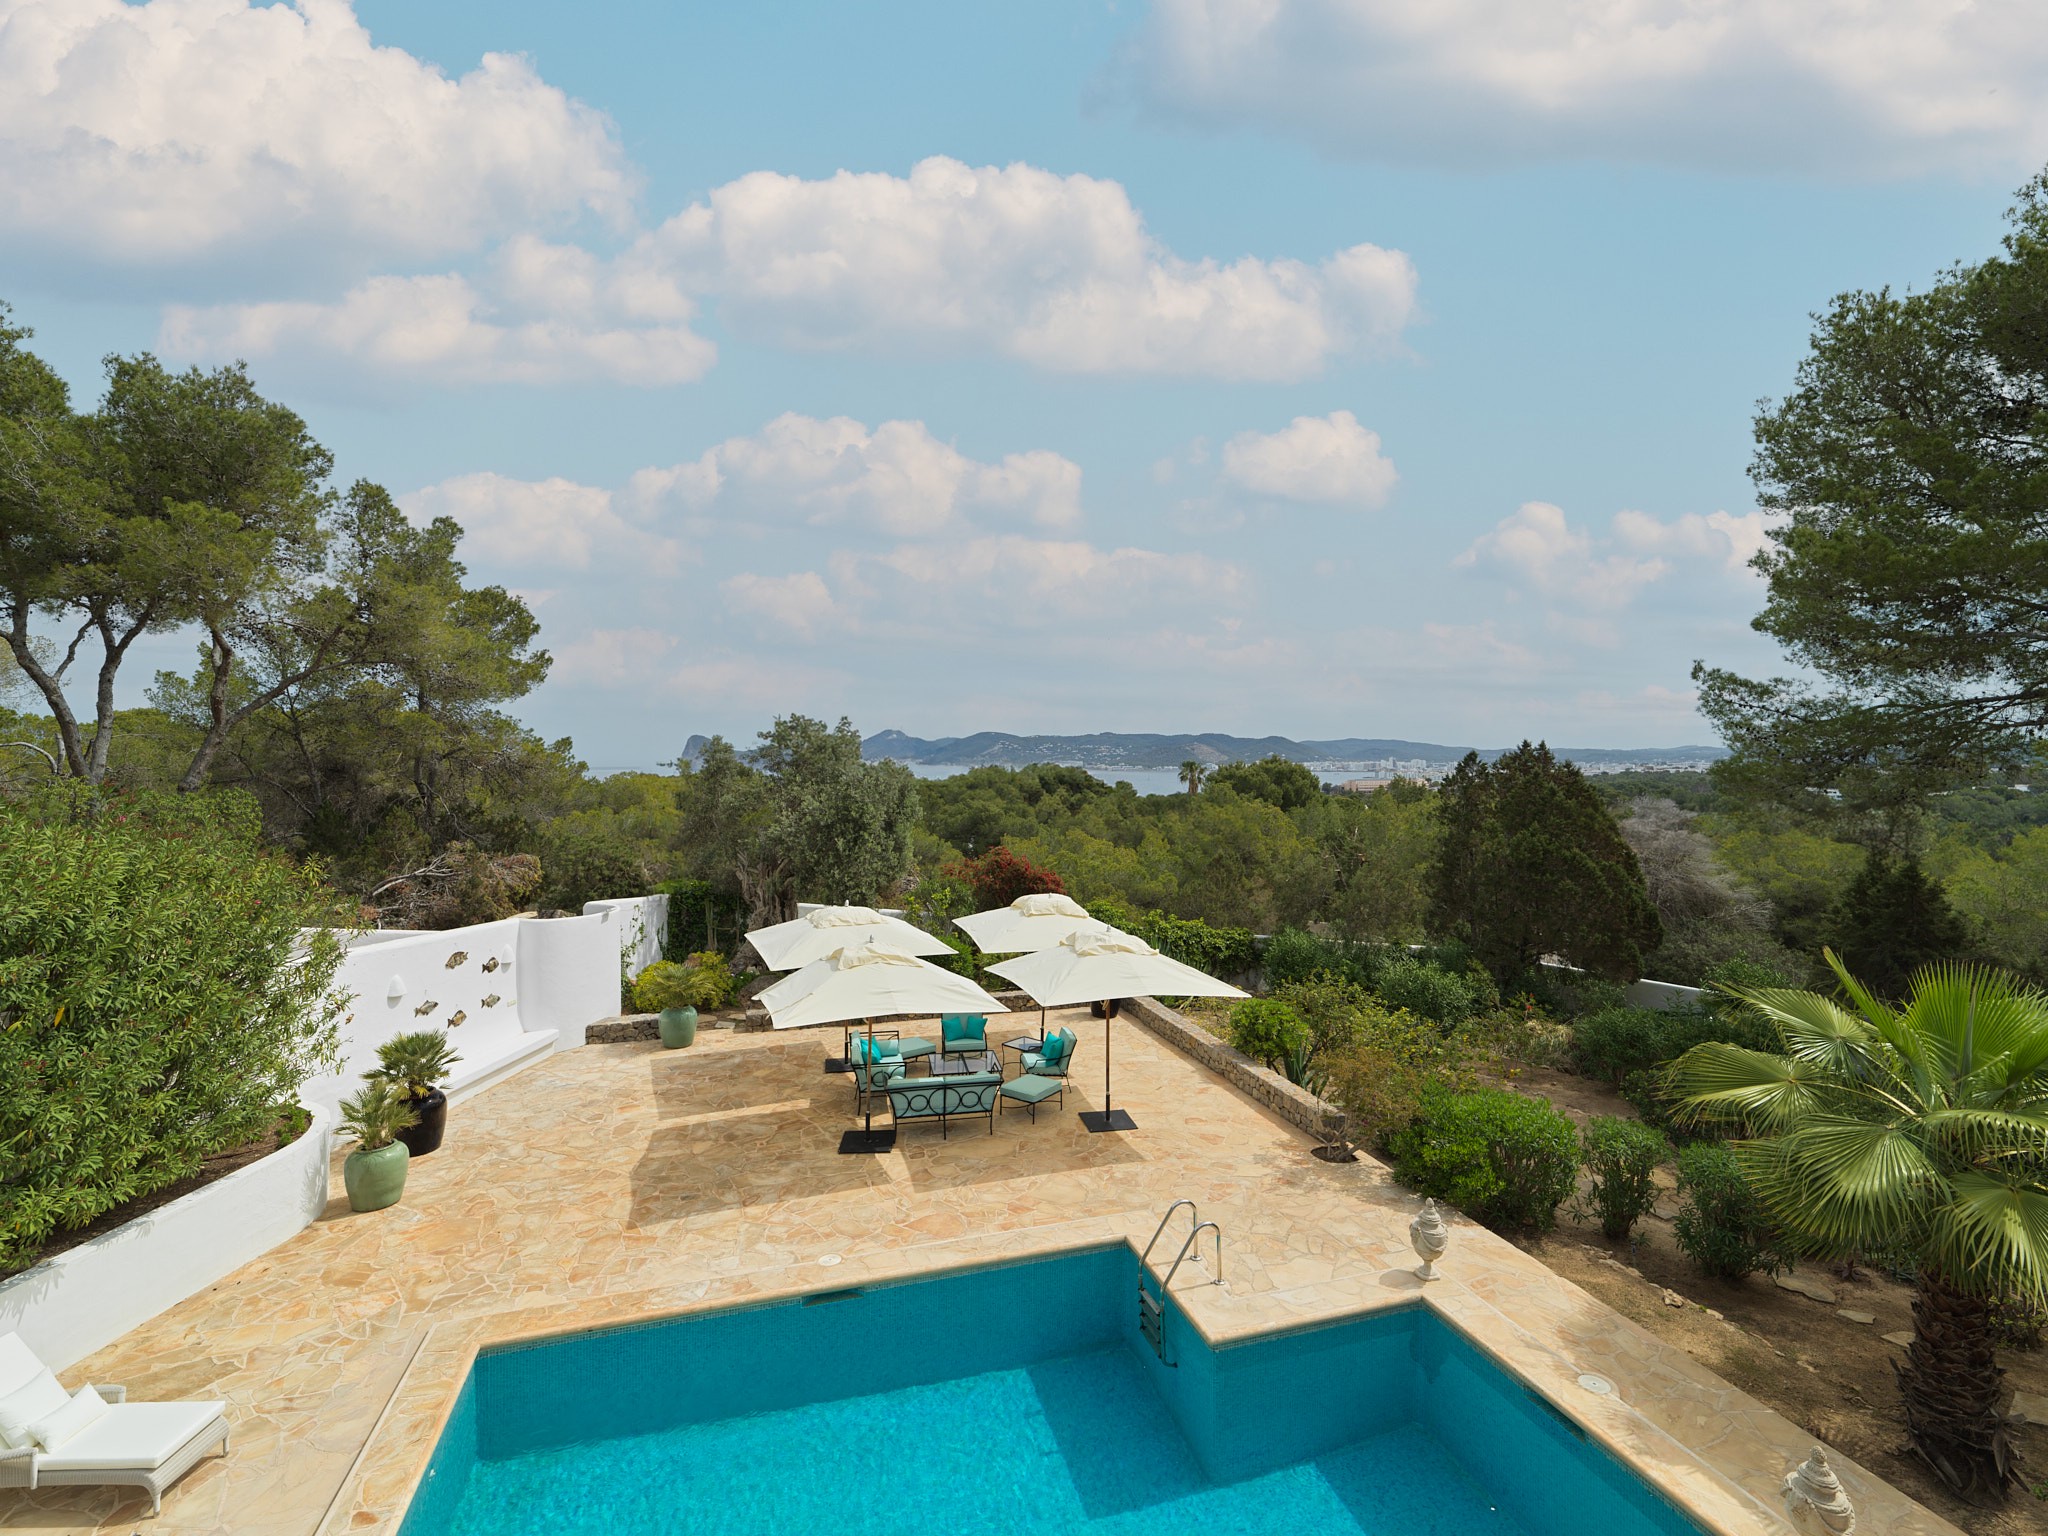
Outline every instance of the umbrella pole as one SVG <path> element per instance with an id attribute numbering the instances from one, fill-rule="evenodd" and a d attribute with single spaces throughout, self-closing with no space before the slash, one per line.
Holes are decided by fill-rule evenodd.
<path id="1" fill-rule="evenodd" d="M 865 1112 L 864 1127 L 860 1130 L 849 1130 L 843 1134 L 838 1150 L 842 1154 L 876 1154 L 893 1150 L 895 1142 L 894 1126 L 877 1133 L 872 1126 L 873 1079 L 870 1075 L 861 1085 Z M 873 1019 L 866 1018 L 868 1047 L 865 1061 L 852 1064 L 856 1073 L 872 1073 L 875 1061 Z"/>
<path id="2" fill-rule="evenodd" d="M 1082 1111 L 1079 1117 L 1088 1132 L 1110 1132 L 1136 1129 L 1135 1123 L 1128 1113 L 1114 1108 L 1111 1096 L 1111 1065 L 1110 1054 L 1112 1013 L 1111 1000 L 1104 1000 L 1105 1046 L 1104 1054 L 1105 1070 L 1104 1108 L 1100 1111 Z"/>

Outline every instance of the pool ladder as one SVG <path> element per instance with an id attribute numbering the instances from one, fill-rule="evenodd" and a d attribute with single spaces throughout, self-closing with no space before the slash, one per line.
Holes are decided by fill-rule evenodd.
<path id="1" fill-rule="evenodd" d="M 1138 1284 L 1138 1316 L 1140 1331 L 1162 1362 L 1177 1369 L 1177 1361 L 1167 1359 L 1163 1338 L 1164 1303 L 1174 1277 L 1180 1266 L 1197 1247 L 1200 1235 L 1205 1229 L 1213 1234 L 1215 1257 L 1213 1283 L 1223 1284 L 1222 1235 L 1217 1222 L 1201 1220 L 1194 1200 L 1183 1198 L 1169 1206 L 1141 1256 Z M 1146 1283 L 1151 1275 L 1150 1256 L 1177 1211 L 1184 1206 L 1189 1210 L 1191 1227 L 1174 1260 L 1155 1291 Z"/>

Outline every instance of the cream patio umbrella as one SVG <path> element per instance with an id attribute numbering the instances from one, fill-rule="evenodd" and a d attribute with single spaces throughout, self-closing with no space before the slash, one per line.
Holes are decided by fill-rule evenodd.
<path id="1" fill-rule="evenodd" d="M 1007 955 L 1037 952 L 1057 945 L 1077 928 L 1094 921 L 1083 906 L 1063 894 L 1037 893 L 1020 896 L 1009 905 L 953 919 L 956 926 L 964 930 L 984 954 Z"/>
<path id="2" fill-rule="evenodd" d="M 973 981 L 898 949 L 877 942 L 848 946 L 809 963 L 761 992 L 757 997 L 777 1029 L 866 1019 L 871 1047 L 874 1017 L 959 1012 L 997 1013 L 1009 1011 Z M 848 1132 L 840 1144 L 841 1153 L 884 1152 L 894 1146 L 894 1128 L 879 1132 L 872 1129 L 872 1098 L 863 1130 Z"/>
<path id="3" fill-rule="evenodd" d="M 879 943 L 911 955 L 950 955 L 954 951 L 945 942 L 903 920 L 864 906 L 836 905 L 819 907 L 793 920 L 752 931 L 746 935 L 770 971 L 793 971 L 849 946 Z"/>
<path id="4" fill-rule="evenodd" d="M 1077 928 L 1056 946 L 990 966 L 989 971 L 1017 984 L 1044 1008 L 1115 1000 L 1143 995 L 1246 997 L 1246 992 L 1160 953 L 1140 938 L 1100 923 Z M 1104 1103 L 1100 1111 L 1083 1111 L 1080 1118 L 1090 1132 L 1135 1129 L 1128 1112 L 1114 1109 L 1110 1088 L 1109 1011 L 1105 1006 Z"/>

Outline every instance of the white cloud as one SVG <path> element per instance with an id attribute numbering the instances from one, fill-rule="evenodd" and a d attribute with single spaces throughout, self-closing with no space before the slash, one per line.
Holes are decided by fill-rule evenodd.
<path id="1" fill-rule="evenodd" d="M 104 261 L 163 264 L 210 258 L 234 262 L 286 245 L 323 264 L 345 254 L 373 260 L 441 255 L 589 209 L 617 219 L 628 211 L 632 179 L 607 119 L 541 80 L 526 59 L 494 52 L 458 80 L 396 48 L 375 46 L 346 0 L 298 0 L 294 5 L 258 5 L 246 0 L 0 0 L 0 232 L 10 245 L 30 241 Z"/>
<path id="2" fill-rule="evenodd" d="M 173 357 L 226 358 L 289 356 L 343 360 L 364 372 L 439 384 L 538 384 L 601 380 L 639 386 L 672 385 L 699 379 L 715 361 L 716 345 L 689 329 L 692 302 L 654 276 L 599 263 L 585 252 L 524 237 L 506 245 L 479 287 L 460 274 L 370 278 L 334 302 L 288 302 L 166 307 L 159 348 Z"/>
<path id="3" fill-rule="evenodd" d="M 742 572 L 720 583 L 728 604 L 734 611 L 760 616 L 778 628 L 803 639 L 813 638 L 821 625 L 829 625 L 835 616 L 836 604 L 823 578 L 811 570 L 782 576 L 766 576 Z"/>
<path id="4" fill-rule="evenodd" d="M 1591 535 L 1571 527 L 1561 507 L 1534 500 L 1523 505 L 1472 544 L 1453 563 L 1460 567 L 1487 567 L 1549 598 L 1593 609 L 1610 610 L 1626 606 L 1642 587 L 1670 572 L 1671 564 L 1661 557 L 1641 558 L 1623 554 L 1597 555 Z"/>
<path id="5" fill-rule="evenodd" d="M 587 570 L 597 561 L 609 566 L 633 565 L 660 574 L 671 574 L 682 565 L 682 550 L 675 542 L 628 523 L 615 509 L 611 492 L 558 477 L 526 482 L 490 471 L 453 477 L 399 498 L 403 509 L 417 523 L 445 514 L 464 528 L 464 557 L 488 567 Z"/>
<path id="6" fill-rule="evenodd" d="M 555 684 L 573 683 L 598 687 L 631 686 L 643 681 L 681 643 L 676 636 L 651 628 L 639 627 L 624 629 L 597 629 L 584 632 L 553 649 L 554 663 L 548 679 Z"/>
<path id="7" fill-rule="evenodd" d="M 2048 33 L 2035 0 L 1467 0 L 1423 6 L 1408 0 L 1154 0 L 1126 59 L 1141 98 L 1160 113 L 1202 122 L 1295 130 L 1339 151 L 1381 160 L 1487 164 L 1530 159 L 1594 157 L 1752 170 L 1886 174 L 2033 169 L 2048 155 Z"/>
<path id="8" fill-rule="evenodd" d="M 1613 524 L 1616 539 L 1629 549 L 1647 553 L 1669 553 L 1714 561 L 1730 572 L 1746 569 L 1752 557 L 1769 543 L 1769 525 L 1766 514 L 1758 509 L 1741 515 L 1718 511 L 1709 514 L 1685 513 L 1668 524 L 1640 511 L 1624 510 L 1616 514 Z"/>
<path id="9" fill-rule="evenodd" d="M 1380 436 L 1360 425 L 1351 412 L 1339 410 L 1326 417 L 1297 416 L 1288 427 L 1271 434 L 1245 432 L 1228 441 L 1222 452 L 1222 475 L 1227 481 L 1255 494 L 1302 502 L 1373 508 L 1383 505 L 1398 478 L 1392 461 L 1382 454 Z"/>
<path id="10" fill-rule="evenodd" d="M 728 322 L 789 347 L 825 349 L 990 349 L 1057 372 L 1194 374 L 1249 379 L 1293 379 L 1314 373 L 1336 354 L 1388 347 L 1414 315 L 1416 278 L 1406 255 L 1362 243 L 1312 266 L 1291 259 L 1188 260 L 1160 246 L 1118 182 L 1025 166 L 974 168 L 944 156 L 918 162 L 908 177 L 843 171 L 821 181 L 758 171 L 728 183 L 668 222 L 648 241 L 652 259 L 680 270 L 697 290 L 720 295 Z"/>
<path id="11" fill-rule="evenodd" d="M 291 349 L 526 383 L 595 376 L 643 386 L 694 378 L 711 364 L 712 348 L 685 327 L 695 301 L 715 302 L 722 320 L 738 331 L 787 348 L 908 354 L 990 352 L 1053 371 L 1289 380 L 1312 376 L 1337 357 L 1389 351 L 1416 312 L 1416 272 L 1405 254 L 1361 243 L 1312 265 L 1295 259 L 1189 260 L 1160 246 L 1118 183 L 1019 165 L 979 168 L 932 157 L 903 177 L 844 172 L 820 181 L 759 171 L 729 182 L 609 260 L 528 238 L 513 243 L 479 283 L 458 275 L 377 278 L 334 302 L 179 310 L 166 327 L 166 350 L 193 356 L 263 355 Z"/>
<path id="12" fill-rule="evenodd" d="M 700 519 L 800 520 L 812 525 L 851 524 L 898 536 L 925 536 L 949 527 L 973 512 L 991 513 L 1057 529 L 1079 520 L 1081 469 L 1071 461 L 1047 449 L 1014 453 L 992 463 L 973 460 L 931 434 L 922 421 L 886 421 L 871 429 L 848 417 L 818 419 L 790 412 L 768 423 L 759 433 L 725 440 L 691 461 L 634 474 L 628 496 L 642 507 L 677 506 Z"/>

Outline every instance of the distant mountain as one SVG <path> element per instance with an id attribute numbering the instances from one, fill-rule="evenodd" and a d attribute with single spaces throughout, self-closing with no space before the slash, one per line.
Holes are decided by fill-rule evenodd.
<path id="1" fill-rule="evenodd" d="M 887 759 L 923 765 L 971 767 L 987 765 L 1020 767 L 1036 763 L 1063 763 L 1096 770 L 1173 768 L 1192 758 L 1212 765 L 1276 755 L 1303 763 L 1352 768 L 1359 772 L 1447 768 L 1466 755 L 1467 747 L 1396 739 L 1356 738 L 1298 741 L 1282 737 L 1243 738 L 1217 733 L 1178 735 L 1129 733 L 1024 736 L 995 732 L 933 739 L 917 738 L 896 730 L 886 730 L 863 739 L 863 757 L 871 762 Z M 1589 768 L 1700 766 L 1728 755 L 1720 746 L 1684 745 L 1664 748 L 1556 748 L 1557 755 Z M 700 758 L 708 738 L 692 734 L 684 746 L 683 757 L 693 763 Z M 1488 761 L 1507 749 L 1478 749 Z"/>
<path id="2" fill-rule="evenodd" d="M 1049 762 L 1072 764 L 1094 770 L 1172 768 L 1189 759 L 1216 764 L 1275 755 L 1304 763 L 1374 765 L 1417 764 L 1447 767 L 1465 756 L 1467 747 L 1396 739 L 1354 738 L 1298 741 L 1282 737 L 1245 738 L 1216 733 L 1181 735 L 1122 733 L 1019 736 L 995 731 L 931 740 L 888 729 L 864 739 L 863 754 L 869 761 L 889 758 L 914 764 L 1013 767 Z M 1728 755 L 1720 746 L 1685 745 L 1665 748 L 1556 748 L 1557 754 L 1585 766 L 1704 764 Z M 1479 749 L 1483 759 L 1496 758 L 1505 748 Z"/>

